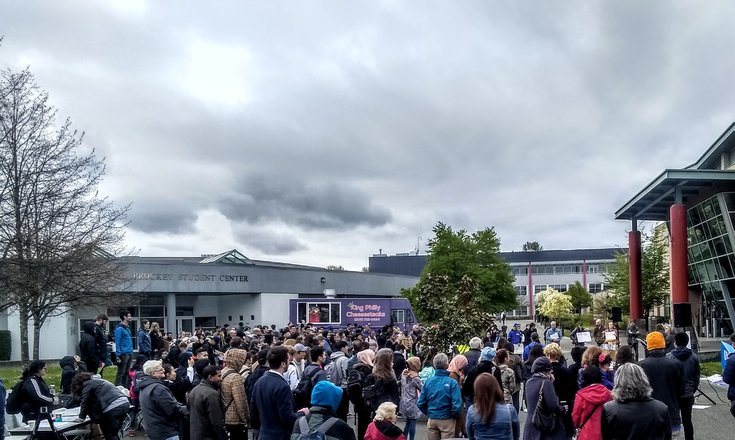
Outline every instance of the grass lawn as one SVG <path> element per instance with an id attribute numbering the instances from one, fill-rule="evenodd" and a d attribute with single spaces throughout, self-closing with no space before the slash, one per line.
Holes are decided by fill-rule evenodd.
<path id="1" fill-rule="evenodd" d="M 717 362 L 711 362 L 701 363 L 701 374 L 704 376 L 710 376 L 714 374 L 722 374 L 722 368 L 721 364 L 718 360 Z"/>
<path id="2" fill-rule="evenodd" d="M 20 378 L 22 370 L 20 367 L 0 367 L 0 377 L 5 385 L 6 389 L 9 390 L 17 381 Z M 57 392 L 60 392 L 61 372 L 61 367 L 56 363 L 47 363 L 48 371 L 44 380 L 49 385 L 55 385 Z M 117 366 L 105 367 L 103 378 L 113 383 L 117 369 Z"/>

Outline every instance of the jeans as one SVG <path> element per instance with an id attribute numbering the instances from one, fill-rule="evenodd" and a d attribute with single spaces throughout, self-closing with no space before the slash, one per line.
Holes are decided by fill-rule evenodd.
<path id="1" fill-rule="evenodd" d="M 100 428 L 106 440 L 120 440 L 119 432 L 125 419 L 128 409 L 128 405 L 122 405 L 113 408 L 106 412 L 102 413 L 99 420 L 98 420 Z"/>
<path id="2" fill-rule="evenodd" d="M 131 352 L 126 354 L 122 354 L 118 357 L 119 361 L 118 368 L 115 380 L 115 386 L 122 386 L 128 389 L 130 384 L 129 371 L 131 366 L 132 360 L 132 356 Z"/>
<path id="3" fill-rule="evenodd" d="M 690 397 L 683 397 L 679 399 L 680 412 L 682 420 L 684 435 L 685 440 L 694 440 L 694 432 L 692 420 L 692 409 L 694 402 L 694 396 Z"/>
<path id="4" fill-rule="evenodd" d="M 414 440 L 416 435 L 416 426 L 417 420 L 415 419 L 407 418 L 406 420 L 406 424 L 403 431 L 406 440 Z"/>

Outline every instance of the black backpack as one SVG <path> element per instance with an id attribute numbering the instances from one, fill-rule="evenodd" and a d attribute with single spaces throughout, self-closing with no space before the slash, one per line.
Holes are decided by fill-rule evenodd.
<path id="1" fill-rule="evenodd" d="M 348 398 L 353 405 L 362 405 L 364 401 L 363 398 L 363 388 L 366 378 L 364 373 L 356 369 L 351 369 L 348 374 L 347 387 Z"/>
<path id="2" fill-rule="evenodd" d="M 315 430 L 311 430 L 305 416 L 298 420 L 299 431 L 300 435 L 296 438 L 300 440 L 326 440 L 326 432 L 339 420 L 335 417 L 331 417 L 325 421 Z"/>
<path id="3" fill-rule="evenodd" d="M 293 393 L 295 403 L 297 408 L 309 407 L 311 402 L 311 395 L 313 387 L 313 380 L 315 376 L 320 370 L 320 368 L 316 367 L 311 369 L 307 375 L 306 368 L 303 374 Z"/>
<path id="4" fill-rule="evenodd" d="M 25 379 L 21 379 L 14 385 L 10 393 L 8 394 L 5 406 L 5 412 L 8 414 L 18 414 L 21 412 L 21 408 L 23 401 L 21 397 L 23 386 Z"/>

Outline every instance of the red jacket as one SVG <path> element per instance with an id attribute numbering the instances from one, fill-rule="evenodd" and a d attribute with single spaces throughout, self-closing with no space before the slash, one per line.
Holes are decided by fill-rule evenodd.
<path id="1" fill-rule="evenodd" d="M 604 403 L 613 400 L 612 394 L 606 387 L 601 384 L 593 384 L 579 390 L 576 395 L 572 414 L 572 418 L 575 428 L 583 426 L 576 440 L 599 440 L 601 437 L 601 423 L 602 407 Z"/>
<path id="2" fill-rule="evenodd" d="M 373 421 L 368 426 L 363 440 L 406 440 L 400 428 L 386 421 L 377 422 Z M 377 427 L 376 423 L 381 425 Z"/>

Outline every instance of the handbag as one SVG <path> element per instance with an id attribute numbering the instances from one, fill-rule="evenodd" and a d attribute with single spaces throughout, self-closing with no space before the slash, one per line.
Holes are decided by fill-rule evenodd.
<path id="1" fill-rule="evenodd" d="M 552 411 L 547 408 L 543 400 L 543 387 L 544 383 L 542 378 L 541 381 L 541 385 L 538 399 L 535 411 L 532 420 L 534 427 L 541 432 L 548 432 L 554 430 L 556 423 L 556 418 Z"/>

